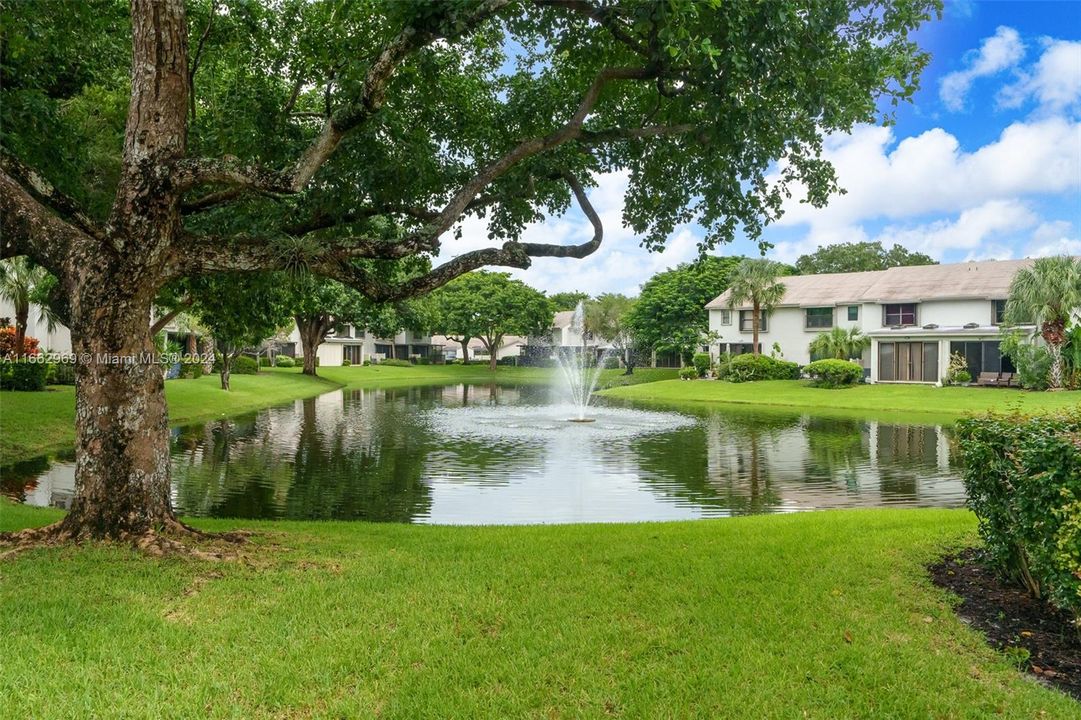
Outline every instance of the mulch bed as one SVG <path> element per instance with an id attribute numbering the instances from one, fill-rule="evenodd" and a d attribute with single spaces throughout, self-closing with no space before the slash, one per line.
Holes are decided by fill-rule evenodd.
<path id="1" fill-rule="evenodd" d="M 984 633 L 992 647 L 1016 656 L 1019 660 L 1025 656 L 1022 647 L 1029 655 L 1021 666 L 1041 681 L 1081 700 L 1081 639 L 1068 614 L 1056 610 L 1043 601 L 1031 598 L 1023 589 L 1005 584 L 983 563 L 979 550 L 967 549 L 928 568 L 936 585 L 949 589 L 964 600 L 956 610 L 961 619 Z"/>

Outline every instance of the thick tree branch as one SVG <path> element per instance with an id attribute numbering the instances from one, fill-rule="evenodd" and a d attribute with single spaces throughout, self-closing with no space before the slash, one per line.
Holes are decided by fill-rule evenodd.
<path id="1" fill-rule="evenodd" d="M 74 201 L 58 191 L 52 184 L 36 171 L 24 164 L 8 152 L 0 150 L 0 169 L 26 193 L 60 217 L 92 237 L 100 239 L 104 236 L 104 232 Z"/>
<path id="2" fill-rule="evenodd" d="M 190 114 L 193 121 L 196 117 L 196 101 L 194 80 L 200 64 L 205 44 L 212 29 L 217 9 L 217 3 L 212 1 L 208 21 L 200 38 L 191 62 L 191 66 L 188 73 Z"/>
<path id="3" fill-rule="evenodd" d="M 574 176 L 568 173 L 563 175 L 570 186 L 582 210 L 594 228 L 593 239 L 581 244 L 566 246 L 553 244 L 508 242 L 499 248 L 487 248 L 465 253 L 437 267 L 428 273 L 395 286 L 376 282 L 362 271 L 355 271 L 349 279 L 338 277 L 365 293 L 376 292 L 380 295 L 369 295 L 373 300 L 381 302 L 399 300 L 429 292 L 466 273 L 487 266 L 501 266 L 525 269 L 529 267 L 533 257 L 585 258 L 600 247 L 603 237 L 603 224 L 581 185 Z"/>
<path id="4" fill-rule="evenodd" d="M 57 212 L 56 208 L 46 205 L 43 200 L 48 199 L 64 208 L 66 200 L 59 197 L 48 183 L 30 170 L 30 177 L 35 180 L 26 187 L 10 174 L 6 164 L 0 170 L 0 259 L 26 255 L 47 268 L 55 275 L 63 277 L 65 262 L 73 246 L 91 244 L 96 240 L 82 228 Z"/>

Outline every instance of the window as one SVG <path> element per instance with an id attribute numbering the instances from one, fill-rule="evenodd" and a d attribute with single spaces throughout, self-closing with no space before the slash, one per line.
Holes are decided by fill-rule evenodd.
<path id="1" fill-rule="evenodd" d="M 742 310 L 739 312 L 740 322 L 740 332 L 752 332 L 753 311 L 749 310 Z M 759 329 L 760 332 L 767 332 L 767 321 L 766 312 L 760 312 Z"/>
<path id="2" fill-rule="evenodd" d="M 847 317 L 848 321 L 858 321 L 859 317 L 859 305 L 850 305 L 847 309 Z"/>
<path id="3" fill-rule="evenodd" d="M 1005 300 L 993 300 L 992 303 L 993 309 L 992 324 L 997 326 L 1005 324 L 1005 313 L 1007 301 Z"/>
<path id="4" fill-rule="evenodd" d="M 334 330 L 334 337 L 339 338 L 352 338 L 351 327 L 349 324 L 341 323 L 336 323 Z"/>
<path id="5" fill-rule="evenodd" d="M 884 342 L 879 344 L 879 381 L 935 382 L 938 380 L 938 342 Z"/>
<path id="6" fill-rule="evenodd" d="M 353 365 L 358 365 L 362 363 L 363 359 L 363 346 L 356 344 L 349 344 L 343 346 L 343 358 Z"/>
<path id="7" fill-rule="evenodd" d="M 808 329 L 830 329 L 833 325 L 833 308 L 829 307 L 821 308 L 807 308 L 805 311 L 805 327 Z"/>
<path id="8" fill-rule="evenodd" d="M 731 326 L 731 310 L 720 310 L 720 324 L 723 326 Z"/>
<path id="9" fill-rule="evenodd" d="M 884 326 L 913 326 L 917 324 L 917 319 L 916 304 L 888 304 L 884 306 Z"/>

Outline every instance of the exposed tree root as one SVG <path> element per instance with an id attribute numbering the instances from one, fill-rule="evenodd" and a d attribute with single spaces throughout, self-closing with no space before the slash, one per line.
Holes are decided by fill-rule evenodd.
<path id="1" fill-rule="evenodd" d="M 110 537 L 98 537 L 85 528 L 71 528 L 65 519 L 47 526 L 12 532 L 0 533 L 0 560 L 7 559 L 27 550 L 43 547 L 55 547 L 88 543 L 110 543 L 130 546 L 152 557 L 184 557 L 203 560 L 240 560 L 239 547 L 253 534 L 249 531 L 209 532 L 193 528 L 175 519 L 168 519 L 157 527 L 141 532 L 122 532 Z"/>

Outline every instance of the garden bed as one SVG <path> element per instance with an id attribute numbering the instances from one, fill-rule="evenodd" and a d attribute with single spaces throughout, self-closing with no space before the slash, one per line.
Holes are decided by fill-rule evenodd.
<path id="1" fill-rule="evenodd" d="M 1032 598 L 1024 589 L 1003 583 L 981 559 L 979 550 L 970 549 L 956 555 L 948 557 L 929 569 L 935 583 L 954 592 L 963 599 L 957 610 L 960 617 L 985 635 L 992 646 L 1017 660 L 1019 666 L 1042 682 L 1081 700 L 1081 640 L 1067 613 L 1055 609 L 1043 601 Z"/>

